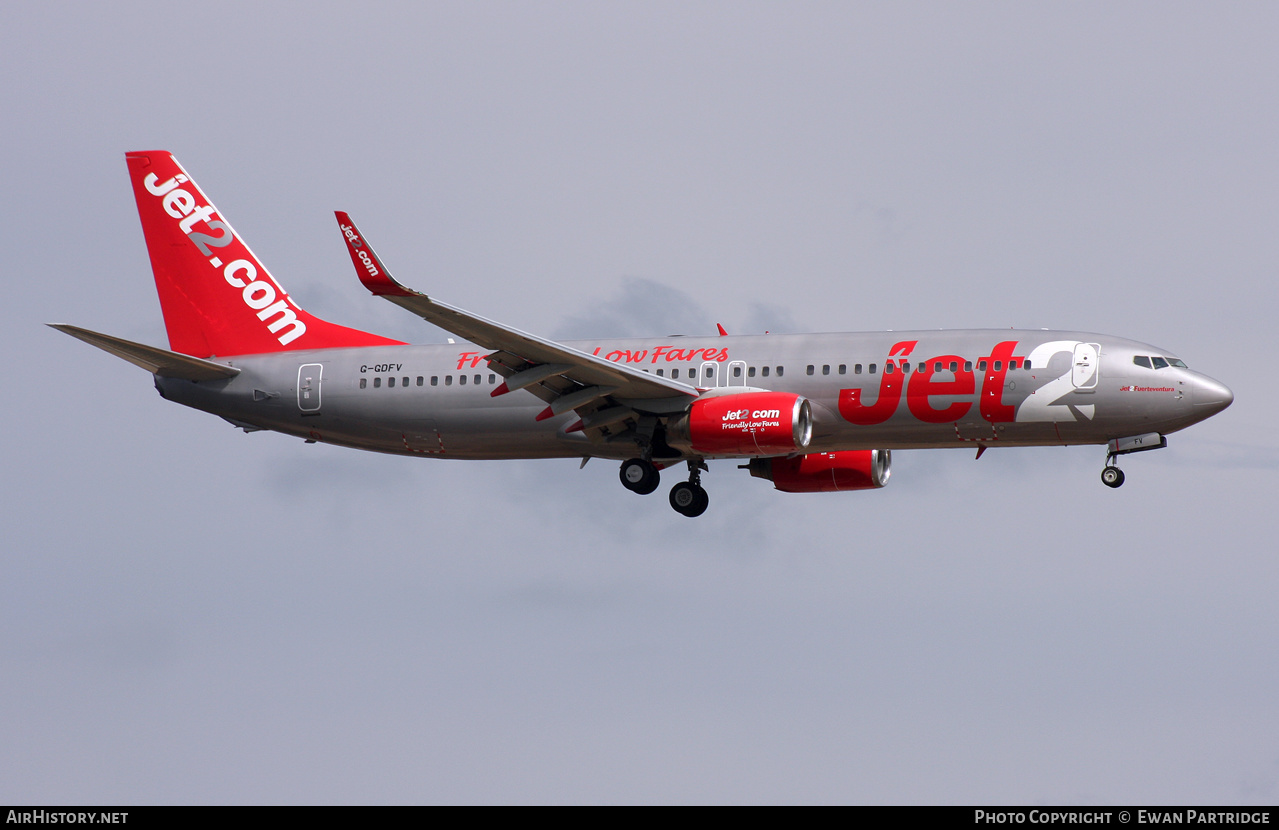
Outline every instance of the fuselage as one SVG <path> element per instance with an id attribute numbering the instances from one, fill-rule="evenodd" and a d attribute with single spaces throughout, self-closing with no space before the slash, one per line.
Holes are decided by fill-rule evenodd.
<path id="1" fill-rule="evenodd" d="M 329 322 L 307 312 L 289 296 L 171 153 L 141 150 L 126 157 L 169 341 L 169 350 L 62 323 L 54 328 L 150 371 L 164 398 L 221 416 L 247 431 L 272 430 L 318 442 L 395 454 L 455 459 L 610 458 L 621 460 L 618 473 L 623 488 L 644 496 L 656 490 L 662 470 L 686 463 L 689 477 L 669 490 L 671 508 L 690 519 L 706 511 L 710 498 L 699 480 L 708 459 L 731 458 L 784 493 L 809 493 L 880 489 L 889 481 L 893 449 L 976 447 L 978 457 L 991 446 L 1107 445 L 1102 482 L 1113 489 L 1125 481 L 1118 457 L 1167 446 L 1166 436 L 1219 412 L 1232 402 L 1230 390 L 1157 347 L 1126 339 L 1074 331 L 976 330 L 727 336 L 643 338 L 558 342 L 495 322 L 396 281 L 347 213 L 334 213 L 358 280 L 369 292 L 454 335 L 446 345 L 414 345 Z"/>
<path id="2" fill-rule="evenodd" d="M 765 389 L 802 395 L 812 402 L 814 431 L 808 452 L 879 449 L 1098 444 L 1131 435 L 1175 432 L 1217 413 L 1233 400 L 1226 386 L 1189 368 L 1163 349 L 1131 340 L 1080 332 L 1029 330 L 946 330 L 934 331 L 619 339 L 564 343 L 579 351 L 719 394 Z M 238 425 L 272 430 L 328 443 L 390 453 L 461 459 L 481 459 L 595 456 L 622 459 L 634 454 L 633 444 L 595 440 L 568 430 L 578 419 L 572 411 L 543 421 L 535 420 L 545 403 L 526 390 L 492 397 L 503 379 L 484 362 L 491 350 L 461 342 L 443 345 L 403 345 L 299 351 L 225 359 L 241 373 L 227 380 L 202 381 L 156 378 L 165 398 L 225 417 Z"/>

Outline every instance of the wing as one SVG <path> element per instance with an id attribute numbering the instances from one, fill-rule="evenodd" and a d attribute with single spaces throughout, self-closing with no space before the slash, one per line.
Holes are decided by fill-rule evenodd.
<path id="1" fill-rule="evenodd" d="M 550 405 L 538 416 L 539 420 L 574 410 L 583 418 L 577 428 L 600 433 L 591 437 L 608 436 L 607 427 L 633 418 L 640 413 L 665 413 L 681 411 L 700 395 L 696 387 L 607 361 L 556 342 L 511 328 L 447 304 L 403 286 L 393 278 L 345 212 L 335 212 L 359 279 L 368 290 L 410 311 L 424 319 L 483 348 L 493 350 L 485 359 L 506 380 L 491 393 L 494 397 L 526 388 Z"/>

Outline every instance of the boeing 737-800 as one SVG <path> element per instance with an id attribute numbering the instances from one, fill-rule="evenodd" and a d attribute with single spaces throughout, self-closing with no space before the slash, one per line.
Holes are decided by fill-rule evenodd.
<path id="1" fill-rule="evenodd" d="M 1055 445 L 1107 445 L 1103 483 L 1118 488 L 1125 478 L 1116 464 L 1118 456 L 1167 446 L 1166 436 L 1211 416 L 1232 403 L 1232 391 L 1161 348 L 1126 339 L 1075 331 L 971 330 L 731 336 L 681 336 L 560 343 L 507 327 L 410 289 L 394 279 L 346 213 L 336 217 L 358 277 L 369 291 L 458 336 L 445 345 L 413 345 L 321 320 L 305 312 L 281 287 L 171 153 L 150 150 L 126 155 L 171 348 L 162 349 L 67 325 L 54 327 L 148 370 L 163 398 L 221 416 L 244 431 L 273 430 L 307 440 L 381 452 L 446 459 L 601 458 L 619 460 L 621 484 L 641 495 L 657 489 L 661 470 L 684 463 L 689 475 L 670 490 L 670 504 L 685 517 L 701 515 L 709 502 L 699 478 L 711 459 L 734 459 L 781 491 L 801 493 L 881 488 L 888 482 L 893 449 L 1021 447 Z"/>

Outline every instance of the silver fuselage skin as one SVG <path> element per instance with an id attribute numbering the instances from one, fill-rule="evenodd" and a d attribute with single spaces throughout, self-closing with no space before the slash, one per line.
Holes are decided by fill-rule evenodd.
<path id="1" fill-rule="evenodd" d="M 1170 358 L 1168 351 L 1132 340 L 1081 332 L 1030 330 L 950 330 L 934 331 L 651 338 L 579 341 L 564 344 L 595 356 L 722 394 L 764 389 L 800 394 L 813 402 L 814 434 L 807 451 L 1102 444 L 1129 436 L 1173 433 L 1217 413 L 1232 402 L 1231 390 L 1204 374 L 1174 365 L 1151 369 L 1133 362 L 1137 356 Z M 502 379 L 483 362 L 489 350 L 462 343 L 335 349 L 215 358 L 241 370 L 234 378 L 206 382 L 157 377 L 156 386 L 166 399 L 227 418 L 238 426 L 271 430 L 320 442 L 388 453 L 462 459 L 581 457 L 627 458 L 637 454 L 634 442 L 565 431 L 579 419 L 574 412 L 536 421 L 546 404 L 526 389 L 492 397 Z"/>

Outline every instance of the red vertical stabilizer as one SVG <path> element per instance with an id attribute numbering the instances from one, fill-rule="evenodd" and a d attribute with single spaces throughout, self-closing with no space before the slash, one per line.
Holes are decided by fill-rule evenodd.
<path id="1" fill-rule="evenodd" d="M 171 347 L 176 352 L 201 357 L 266 353 L 292 350 L 397 345 L 400 341 L 330 323 L 309 314 L 295 304 L 174 157 L 165 150 L 127 153 L 128 165 Z"/>

